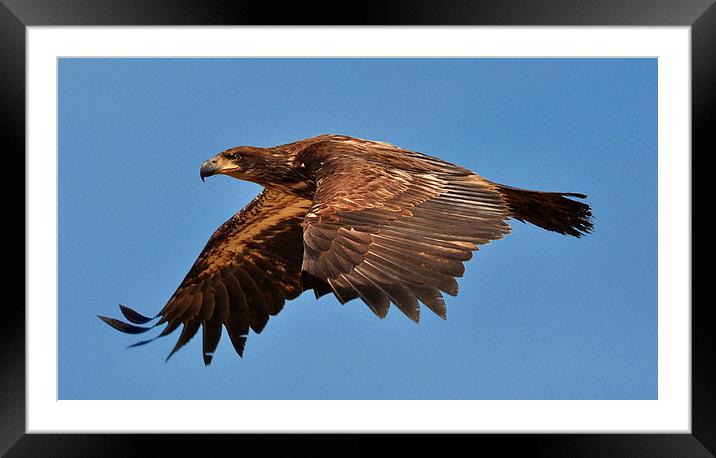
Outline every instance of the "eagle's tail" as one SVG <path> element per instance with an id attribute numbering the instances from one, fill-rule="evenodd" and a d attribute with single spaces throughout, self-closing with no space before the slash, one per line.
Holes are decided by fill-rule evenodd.
<path id="1" fill-rule="evenodd" d="M 499 192 L 503 195 L 511 211 L 510 216 L 522 222 L 526 221 L 548 230 L 577 237 L 591 232 L 593 228 L 591 208 L 587 204 L 570 199 L 568 197 L 586 198 L 586 195 L 577 193 L 545 192 L 525 190 L 497 184 Z"/>

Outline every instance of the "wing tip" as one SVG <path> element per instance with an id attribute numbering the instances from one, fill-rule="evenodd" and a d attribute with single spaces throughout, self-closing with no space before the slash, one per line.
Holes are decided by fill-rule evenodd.
<path id="1" fill-rule="evenodd" d="M 180 347 L 181 346 L 175 346 L 165 359 L 165 365 L 169 361 L 171 357 L 175 354 Z"/>
<path id="2" fill-rule="evenodd" d="M 101 315 L 96 315 L 99 319 L 118 331 L 130 334 L 135 334 L 144 333 L 152 328 L 137 326 L 122 321 L 117 319 Z"/>
<path id="3" fill-rule="evenodd" d="M 125 305 L 120 303 L 119 307 L 122 314 L 126 319 L 132 323 L 137 324 L 145 324 L 159 316 L 158 314 L 153 317 L 148 317 L 141 314 L 137 312 L 131 308 Z"/>

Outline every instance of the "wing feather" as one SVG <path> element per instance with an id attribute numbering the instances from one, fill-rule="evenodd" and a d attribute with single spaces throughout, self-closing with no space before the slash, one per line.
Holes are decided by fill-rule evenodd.
<path id="1" fill-rule="evenodd" d="M 458 288 L 456 278 L 464 274 L 464 262 L 470 259 L 478 246 L 500 238 L 509 232 L 508 224 L 509 210 L 496 186 L 471 172 L 446 162 L 381 143 L 344 139 L 315 146 L 324 150 L 312 152 L 322 158 L 323 164 L 317 174 L 317 188 L 313 203 L 307 214 L 304 232 L 303 271 L 331 285 L 336 297 L 343 303 L 359 296 L 377 316 L 385 317 L 392 302 L 407 316 L 417 322 L 420 317 L 419 302 L 424 304 L 443 319 L 446 315 L 445 303 L 441 293 L 456 295 Z"/>
<path id="2" fill-rule="evenodd" d="M 287 299 L 293 299 L 301 293 L 301 261 L 303 250 L 302 221 L 311 204 L 310 200 L 275 191 L 264 190 L 256 199 L 222 225 L 211 237 L 184 279 L 158 315 L 160 319 L 155 325 L 166 325 L 158 337 L 166 335 L 183 325 L 179 338 L 167 359 L 187 343 L 201 328 L 204 364 L 210 364 L 220 339 L 222 325 L 226 328 L 233 347 L 242 357 L 250 328 L 258 334 L 265 328 L 270 316 L 279 313 Z M 132 324 L 105 317 L 100 318 L 122 332 L 139 333 L 152 328 L 134 325 L 148 323 L 151 319 L 121 305 L 121 312 Z M 142 345 L 154 339 L 149 339 L 134 345 Z"/>

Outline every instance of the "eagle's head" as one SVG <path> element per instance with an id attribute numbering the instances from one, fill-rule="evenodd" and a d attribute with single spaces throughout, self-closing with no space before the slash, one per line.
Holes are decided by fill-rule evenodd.
<path id="1" fill-rule="evenodd" d="M 290 157 L 284 152 L 275 148 L 263 148 L 248 146 L 240 146 L 225 150 L 206 160 L 201 166 L 200 175 L 202 180 L 212 175 L 223 174 L 239 179 L 257 183 L 267 188 L 279 188 L 287 192 L 291 192 L 301 188 L 297 183 L 304 181 L 306 177 L 297 171 Z"/>
<path id="2" fill-rule="evenodd" d="M 235 178 L 250 181 L 257 181 L 261 179 L 266 175 L 275 159 L 263 148 L 259 148 L 247 146 L 238 147 L 227 149 L 208 159 L 202 165 L 200 171 L 202 181 L 207 177 L 218 174 L 222 174 L 231 176 Z"/>

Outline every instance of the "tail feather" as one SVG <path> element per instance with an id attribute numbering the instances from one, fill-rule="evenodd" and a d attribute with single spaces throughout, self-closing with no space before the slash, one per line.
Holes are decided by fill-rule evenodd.
<path id="1" fill-rule="evenodd" d="M 577 237 L 590 233 L 593 229 L 592 214 L 590 206 L 582 202 L 567 198 L 572 197 L 584 199 L 587 195 L 576 193 L 544 192 L 520 189 L 498 184 L 498 189 L 505 199 L 511 211 L 510 216 L 522 222 L 528 222 L 550 231 Z"/>

